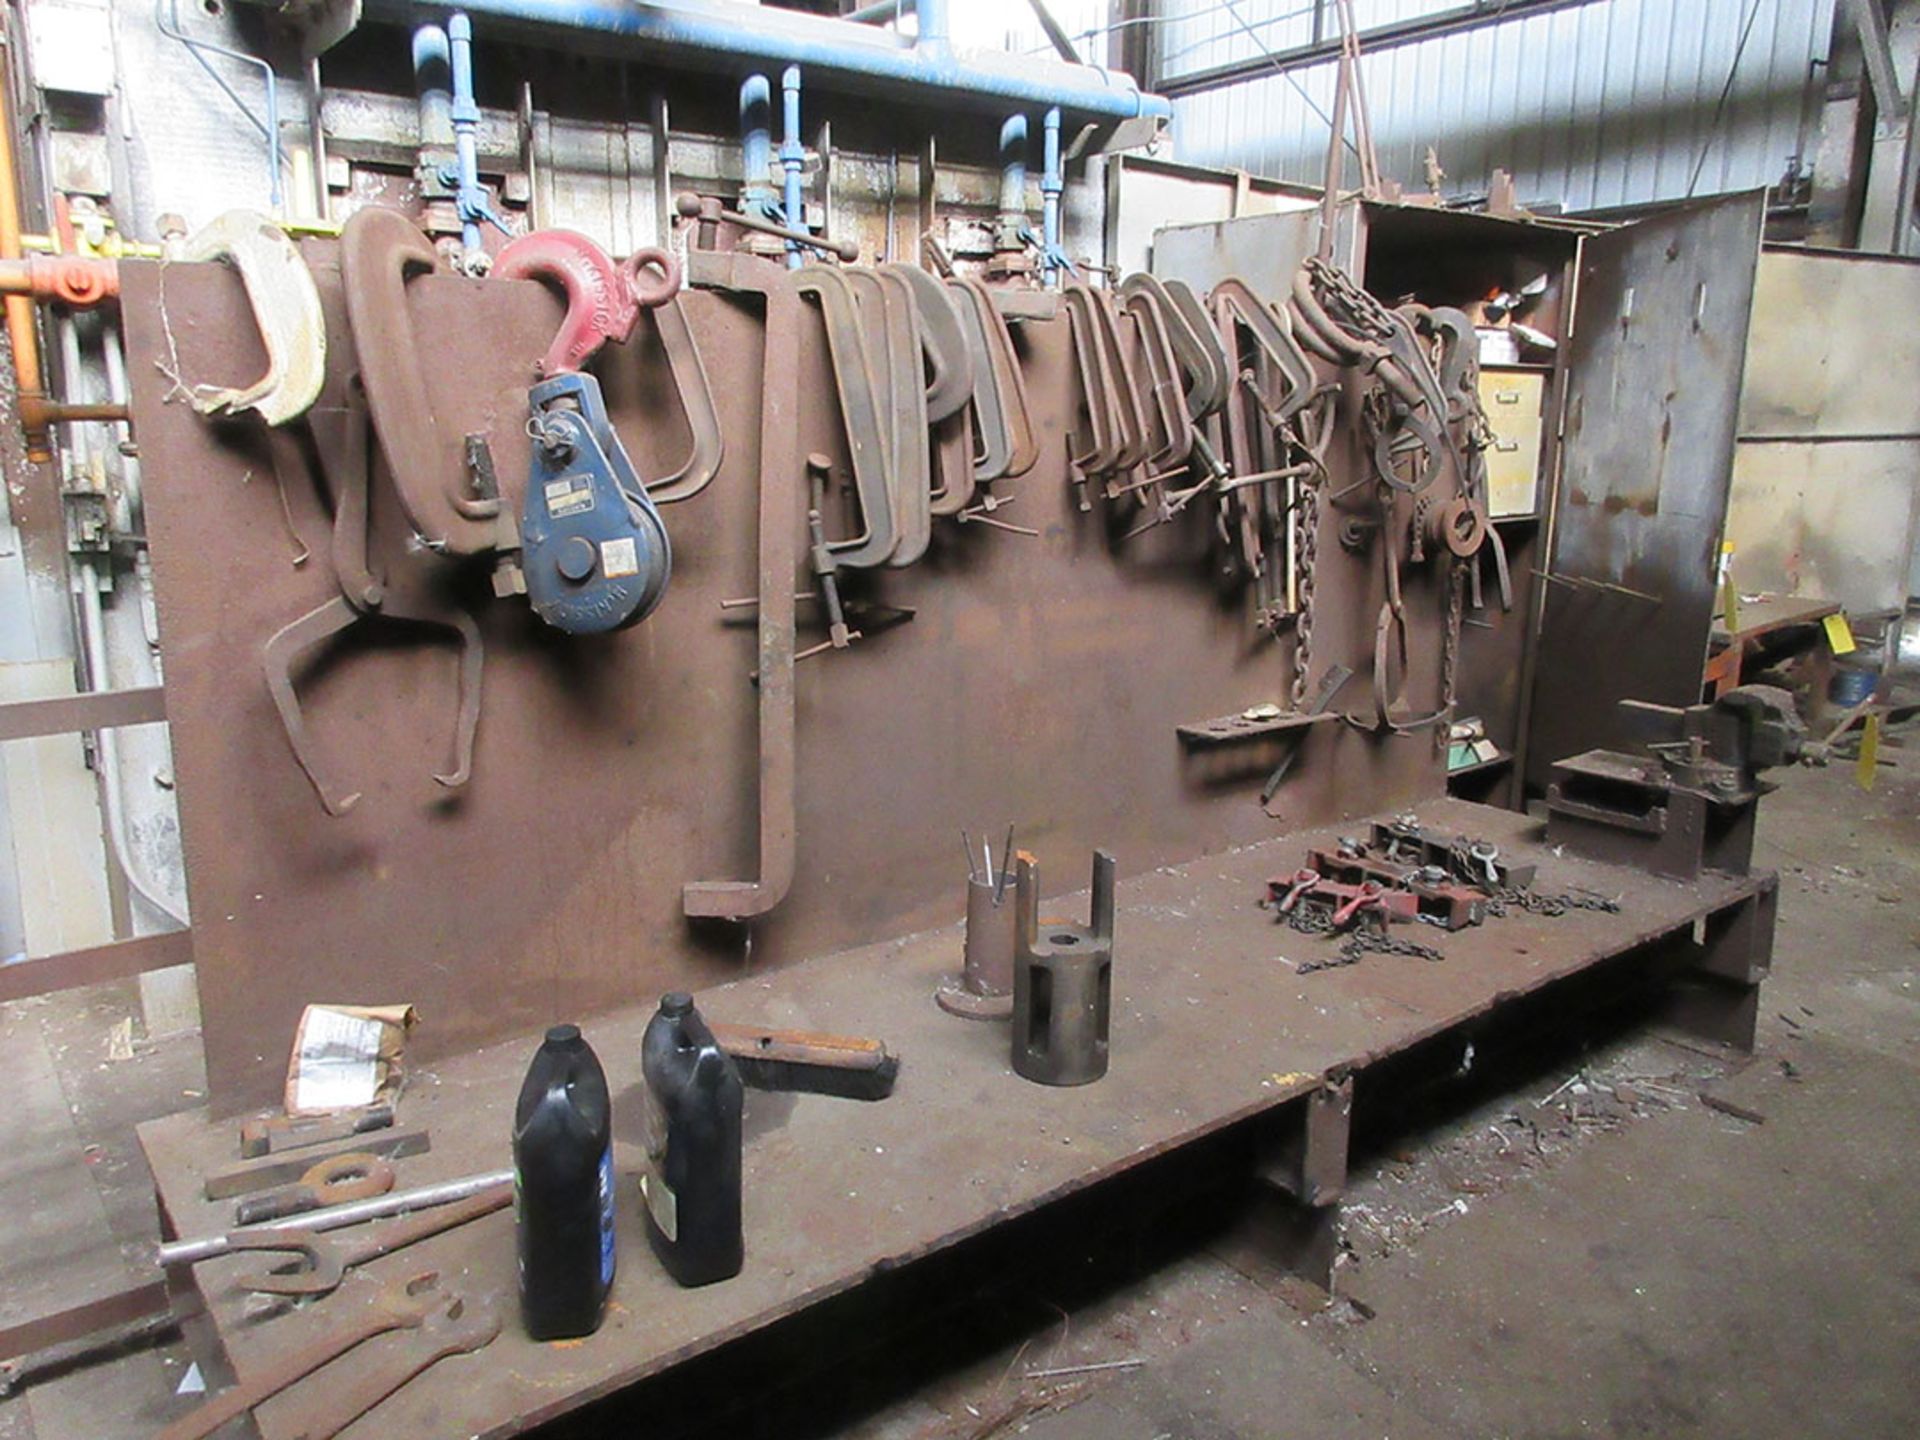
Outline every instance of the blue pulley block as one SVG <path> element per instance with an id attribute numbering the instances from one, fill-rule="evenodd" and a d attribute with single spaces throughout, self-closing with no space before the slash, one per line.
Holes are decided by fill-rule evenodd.
<path id="1" fill-rule="evenodd" d="M 530 389 L 532 461 L 520 526 L 527 594 L 534 611 L 546 622 L 572 635 L 602 633 L 638 623 L 659 604 L 671 574 L 671 551 L 665 527 L 610 422 L 596 377 L 567 372 Z"/>

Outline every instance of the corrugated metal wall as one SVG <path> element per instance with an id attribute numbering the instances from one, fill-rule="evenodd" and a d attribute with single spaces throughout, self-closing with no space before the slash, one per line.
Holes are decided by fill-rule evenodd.
<path id="1" fill-rule="evenodd" d="M 1561 202 L 1569 211 L 1609 207 L 1769 185 L 1813 145 L 1808 98 L 1828 46 L 1835 0 L 1596 0 L 1364 56 L 1362 66 L 1382 173 L 1414 189 L 1425 189 L 1424 156 L 1432 145 L 1446 174 L 1444 193 L 1483 191 L 1496 165 L 1513 172 L 1522 201 Z M 1175 145 L 1179 160 L 1229 166 L 1290 180 L 1317 182 L 1323 172 L 1336 67 L 1326 64 L 1249 81 L 1176 100 Z M 1163 80 L 1311 41 L 1312 0 L 1168 0 L 1158 48 Z M 1460 7 L 1461 0 L 1354 0 L 1358 28 Z M 1717 124 L 1714 114 L 1730 72 L 1734 80 Z"/>

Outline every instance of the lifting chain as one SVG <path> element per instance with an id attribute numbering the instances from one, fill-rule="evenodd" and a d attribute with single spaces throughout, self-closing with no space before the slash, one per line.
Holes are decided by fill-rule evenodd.
<path id="1" fill-rule="evenodd" d="M 1451 724 L 1456 706 L 1458 658 L 1464 615 L 1466 564 L 1456 560 L 1449 568 L 1447 617 L 1442 656 L 1442 688 L 1441 711 L 1444 721 Z M 1445 723 L 1436 729 L 1444 737 L 1446 728 Z"/>
<path id="2" fill-rule="evenodd" d="M 1432 962 L 1444 960 L 1444 953 L 1435 947 L 1415 941 L 1397 938 L 1371 930 L 1360 930 L 1349 936 L 1340 947 L 1341 963 L 1353 963 L 1366 953 L 1390 954 L 1419 958 Z"/>
<path id="3" fill-rule="evenodd" d="M 1595 894 L 1573 891 L 1554 894 L 1544 894 L 1520 887 L 1505 886 L 1494 890 L 1487 906 L 1488 915 L 1503 919 L 1512 908 L 1549 918 L 1556 918 L 1571 910 L 1585 910 L 1611 914 L 1620 912 L 1621 906 L 1617 900 Z"/>
<path id="4" fill-rule="evenodd" d="M 1312 662 L 1315 586 L 1320 503 L 1320 481 L 1310 478 L 1299 481 L 1298 502 L 1293 513 L 1297 585 L 1297 611 L 1295 625 L 1294 669 L 1290 698 L 1291 708 L 1298 714 L 1307 704 L 1309 674 Z"/>

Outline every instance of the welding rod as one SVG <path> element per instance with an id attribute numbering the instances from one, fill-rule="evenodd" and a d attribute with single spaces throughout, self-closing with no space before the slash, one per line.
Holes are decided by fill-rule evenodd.
<path id="1" fill-rule="evenodd" d="M 459 1201 L 514 1180 L 513 1170 L 502 1170 L 472 1175 L 307 1213 L 237 1231 L 199 1238 L 162 1243 L 156 1254 L 161 1267 L 192 1264 L 230 1252 L 234 1234 L 251 1235 L 290 1230 L 316 1232 Z"/>

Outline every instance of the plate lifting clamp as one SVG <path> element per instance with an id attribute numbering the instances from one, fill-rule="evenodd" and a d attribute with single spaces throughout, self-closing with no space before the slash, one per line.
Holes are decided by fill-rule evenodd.
<path id="1" fill-rule="evenodd" d="M 669 482 L 675 499 L 695 493 L 711 479 L 720 461 L 719 431 L 703 369 L 676 300 L 681 278 L 679 265 L 667 251 L 645 248 L 616 266 L 592 240 L 568 231 L 541 231 L 515 240 L 502 250 L 493 267 L 493 277 L 541 279 L 557 284 L 567 299 L 567 314 L 540 366 L 547 378 L 529 389 L 530 472 L 520 519 L 521 559 L 529 602 L 542 620 L 569 634 L 603 633 L 636 624 L 658 605 L 671 575 L 671 548 L 659 511 L 610 422 L 598 379 L 581 369 L 606 340 L 626 341 L 644 309 L 656 309 L 694 439 L 695 455 Z"/>

